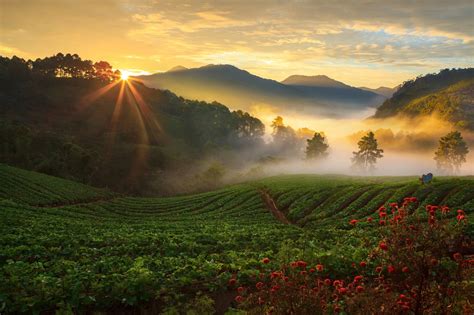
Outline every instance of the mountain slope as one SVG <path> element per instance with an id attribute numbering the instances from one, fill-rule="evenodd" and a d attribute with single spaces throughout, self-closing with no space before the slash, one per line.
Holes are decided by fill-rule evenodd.
<path id="1" fill-rule="evenodd" d="M 322 77 L 320 81 L 333 82 L 322 86 L 309 86 L 286 84 L 260 77 L 230 65 L 208 65 L 203 67 L 162 73 L 137 77 L 147 85 L 163 89 L 168 89 L 182 96 L 187 98 L 221 102 L 235 109 L 251 110 L 254 105 L 265 105 L 273 107 L 279 113 L 291 112 L 334 117 L 346 116 L 359 114 L 365 109 L 379 105 L 385 99 L 377 94 L 346 86 L 342 83 L 336 84 L 328 78 L 324 81 Z"/>
<path id="2" fill-rule="evenodd" d="M 395 88 L 383 87 L 384 86 L 375 89 L 364 87 L 360 87 L 358 88 L 364 90 L 368 91 L 384 96 L 388 98 L 392 97 L 394 93 L 398 90 L 400 86 L 394 87 Z"/>
<path id="3" fill-rule="evenodd" d="M 192 101 L 181 98 L 170 92 L 153 89 L 134 81 L 113 81 L 90 77 L 60 77 L 45 75 L 18 58 L 14 59 L 0 58 L 0 158 L 1 162 L 99 186 L 106 186 L 116 190 L 141 193 L 149 188 L 154 194 L 175 192 L 172 183 L 190 185 L 189 189 L 203 189 L 205 180 L 201 179 L 176 182 L 172 177 L 177 173 L 181 176 L 199 174 L 209 167 L 209 155 L 215 162 L 230 163 L 237 159 L 220 157 L 217 153 L 228 152 L 240 152 L 239 163 L 245 163 L 241 153 L 253 150 L 257 146 L 263 144 L 264 125 L 257 119 L 241 111 L 232 112 L 223 104 Z M 56 73 L 56 63 L 48 63 L 52 68 L 47 73 Z"/>
<path id="4" fill-rule="evenodd" d="M 380 107 L 377 110 L 373 118 L 386 118 L 398 115 L 412 117 L 419 117 L 431 115 L 435 115 L 460 127 L 474 130 L 474 68 L 464 69 L 443 70 L 436 74 L 432 74 L 417 78 L 416 80 L 406 82 L 397 92 Z"/>

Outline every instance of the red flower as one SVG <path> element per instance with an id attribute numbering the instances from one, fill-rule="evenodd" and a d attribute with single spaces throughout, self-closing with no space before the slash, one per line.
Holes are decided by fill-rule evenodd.
<path id="1" fill-rule="evenodd" d="M 237 290 L 240 294 L 241 293 L 245 290 L 243 287 L 238 287 Z"/>
<path id="2" fill-rule="evenodd" d="M 353 219 L 349 221 L 349 224 L 355 226 L 357 224 L 358 220 L 354 219 Z"/>
<path id="3" fill-rule="evenodd" d="M 305 268 L 306 268 L 307 264 L 305 261 L 299 260 L 301 261 L 298 261 L 296 262 L 298 267 Z"/>
<path id="4" fill-rule="evenodd" d="M 390 274 L 391 273 L 395 272 L 395 267 L 391 265 L 390 264 L 387 268 L 387 270 Z"/>
<path id="5" fill-rule="evenodd" d="M 312 267 L 309 271 L 310 273 L 314 273 L 315 271 L 314 267 L 313 269 Z"/>
<path id="6" fill-rule="evenodd" d="M 359 292 L 359 293 L 364 291 L 364 288 L 363 287 L 359 285 L 359 286 L 356 287 L 356 291 Z"/>
<path id="7" fill-rule="evenodd" d="M 408 200 L 411 202 L 417 202 L 418 201 L 417 197 L 410 197 Z"/>
<path id="8" fill-rule="evenodd" d="M 461 254 L 457 252 L 457 253 L 454 254 L 453 257 L 456 261 L 460 261 L 462 260 L 462 256 Z"/>
<path id="9" fill-rule="evenodd" d="M 398 207 L 398 204 L 396 202 L 393 202 L 388 205 L 392 208 L 394 208 Z"/>
<path id="10" fill-rule="evenodd" d="M 276 272 L 272 272 L 270 276 L 271 279 L 277 278 L 281 276 L 283 274 L 280 272 L 274 271 Z"/>
<path id="11" fill-rule="evenodd" d="M 386 243 L 384 242 L 380 242 L 379 247 L 381 249 L 385 251 L 389 250 L 388 249 L 388 247 Z"/>
<path id="12" fill-rule="evenodd" d="M 363 279 L 363 276 L 359 275 L 354 277 L 354 282 L 357 282 Z"/>
<path id="13" fill-rule="evenodd" d="M 239 295 L 235 297 L 235 301 L 239 303 L 243 302 L 244 300 L 245 299 L 241 296 Z"/>
<path id="14" fill-rule="evenodd" d="M 324 282 L 325 285 L 330 286 L 331 286 L 331 280 L 329 279 L 325 279 Z"/>
<path id="15" fill-rule="evenodd" d="M 259 282 L 256 284 L 256 288 L 260 290 L 261 289 L 264 287 L 264 283 L 263 282 Z"/>
<path id="16" fill-rule="evenodd" d="M 456 218 L 457 218 L 458 222 L 462 222 L 461 221 L 465 220 L 465 215 L 461 214 L 458 214 Z"/>
<path id="17" fill-rule="evenodd" d="M 361 261 L 360 264 L 360 266 L 364 268 L 365 266 L 366 268 L 367 264 L 365 261 Z"/>
<path id="18" fill-rule="evenodd" d="M 344 294 L 347 293 L 347 289 L 343 287 L 342 287 L 338 289 L 338 291 L 340 294 Z"/>
<path id="19" fill-rule="evenodd" d="M 380 220 L 379 222 L 379 226 L 380 225 L 384 226 L 386 223 L 386 221 L 384 220 Z"/>
<path id="20" fill-rule="evenodd" d="M 372 220 L 372 217 L 368 217 L 367 220 L 367 222 L 372 222 L 373 218 Z"/>
<path id="21" fill-rule="evenodd" d="M 270 260 L 269 258 L 263 258 L 262 263 L 267 264 L 271 261 Z"/>
<path id="22" fill-rule="evenodd" d="M 409 272 L 409 268 L 405 266 L 405 267 L 402 268 L 402 272 L 405 273 Z"/>
<path id="23" fill-rule="evenodd" d="M 382 267 L 381 266 L 377 266 L 379 267 L 376 267 L 375 271 L 378 273 L 380 273 L 382 271 Z"/>
<path id="24" fill-rule="evenodd" d="M 316 264 L 316 268 L 319 272 L 323 271 L 324 268 L 322 264 L 318 264 L 317 266 Z"/>
<path id="25" fill-rule="evenodd" d="M 304 276 L 308 273 L 307 272 L 306 270 L 302 270 L 304 271 L 300 271 L 300 274 Z"/>
<path id="26" fill-rule="evenodd" d="M 236 284 L 236 279 L 235 278 L 230 278 L 232 279 L 229 279 L 228 283 L 231 287 L 232 286 Z"/>
<path id="27" fill-rule="evenodd" d="M 382 206 L 379 207 L 378 211 L 381 212 L 386 211 L 386 207 L 382 205 Z"/>
<path id="28" fill-rule="evenodd" d="M 379 212 L 379 217 L 382 218 L 386 217 L 386 213 L 384 212 Z"/>

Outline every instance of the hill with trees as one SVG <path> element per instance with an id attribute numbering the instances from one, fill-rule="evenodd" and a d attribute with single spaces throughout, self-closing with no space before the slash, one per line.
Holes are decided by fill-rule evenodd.
<path id="1" fill-rule="evenodd" d="M 153 191 L 166 193 L 173 189 L 171 184 L 165 180 L 168 173 L 197 171 L 209 164 L 208 160 L 218 160 L 220 154 L 249 150 L 263 142 L 264 126 L 258 119 L 242 111 L 231 111 L 222 104 L 187 100 L 169 92 L 149 88 L 138 82 L 120 80 L 120 72 L 115 70 L 106 62 L 94 62 L 81 59 L 78 55 L 58 54 L 44 59 L 24 60 L 16 57 L 0 59 L 0 136 L 1 140 L 0 161 L 18 166 L 99 186 L 106 186 L 120 191 L 135 192 Z"/>
<path id="2" fill-rule="evenodd" d="M 461 128 L 474 130 L 474 68 L 466 69 L 445 69 L 436 74 L 430 74 L 405 82 L 395 94 L 378 108 L 374 117 L 382 119 L 399 115 L 406 117 L 420 117 L 434 115 Z"/>

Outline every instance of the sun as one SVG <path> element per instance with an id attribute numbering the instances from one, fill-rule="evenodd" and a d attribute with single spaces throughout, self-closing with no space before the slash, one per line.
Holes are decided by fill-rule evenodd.
<path id="1" fill-rule="evenodd" d="M 123 71 L 121 73 L 121 80 L 126 81 L 129 79 L 129 74 L 127 72 Z"/>

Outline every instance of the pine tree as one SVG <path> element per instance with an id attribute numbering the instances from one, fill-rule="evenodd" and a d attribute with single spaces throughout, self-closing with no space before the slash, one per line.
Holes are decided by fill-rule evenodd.
<path id="1" fill-rule="evenodd" d="M 383 157 L 383 150 L 378 148 L 378 144 L 376 139 L 374 133 L 370 131 L 367 135 L 362 137 L 358 143 L 359 151 L 357 152 L 353 152 L 352 162 L 353 164 L 353 168 L 366 172 L 368 171 L 372 171 L 375 169 L 375 165 L 378 159 Z"/>
<path id="2" fill-rule="evenodd" d="M 307 139 L 306 156 L 307 159 L 319 159 L 327 157 L 328 153 L 327 151 L 329 147 L 328 143 L 327 145 L 327 140 L 324 134 L 324 133 L 315 132 L 313 138 L 311 139 Z"/>
<path id="3" fill-rule="evenodd" d="M 446 136 L 440 138 L 439 143 L 438 149 L 436 150 L 434 159 L 436 160 L 437 166 L 440 171 L 450 174 L 455 174 L 459 172 L 459 169 L 462 163 L 466 162 L 466 156 L 469 151 L 467 146 L 460 132 L 459 131 L 449 132 Z"/>

